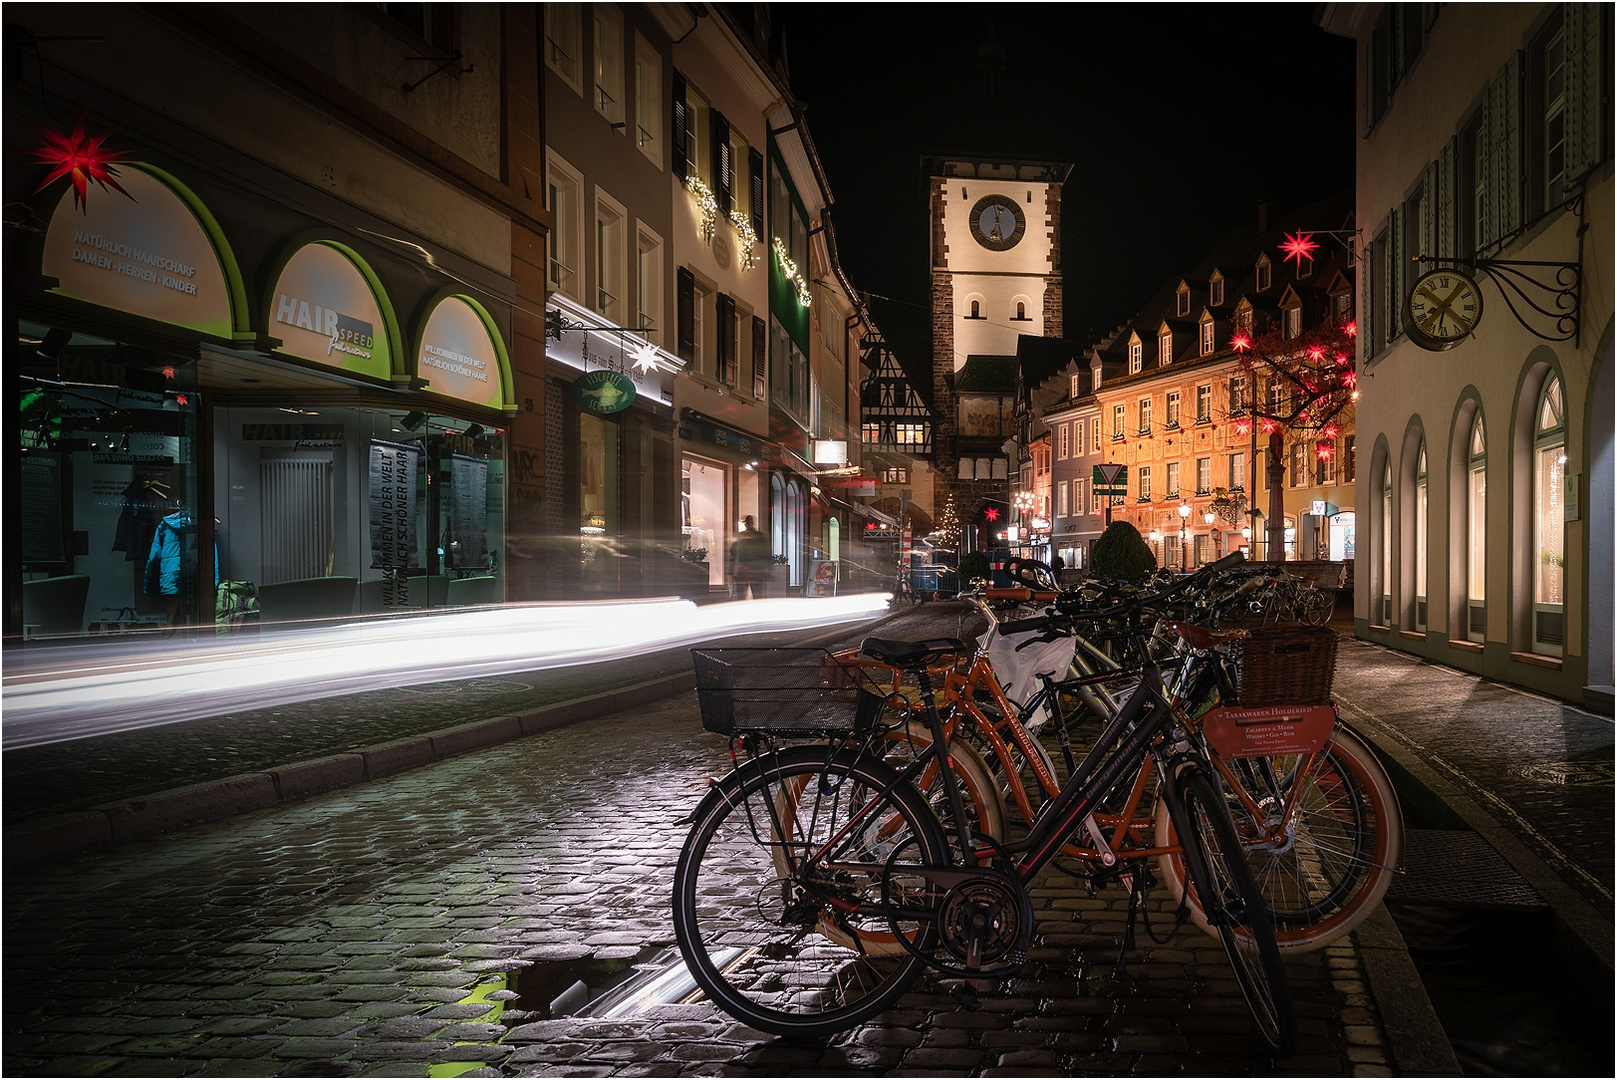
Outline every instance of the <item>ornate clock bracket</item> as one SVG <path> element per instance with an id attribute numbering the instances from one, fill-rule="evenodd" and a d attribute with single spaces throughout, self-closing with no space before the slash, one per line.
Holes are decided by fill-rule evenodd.
<path id="1" fill-rule="evenodd" d="M 1578 217 L 1578 255 L 1575 261 L 1508 260 L 1481 256 L 1475 253 L 1468 257 L 1452 258 L 1432 256 L 1416 256 L 1417 263 L 1469 269 L 1492 280 L 1508 308 L 1523 327 L 1542 340 L 1554 342 L 1569 341 L 1579 345 L 1581 332 L 1581 297 L 1583 237 L 1589 226 L 1584 216 L 1584 196 L 1581 190 L 1555 210 L 1566 209 Z M 1536 224 L 1536 220 L 1480 250 L 1501 250 Z"/>

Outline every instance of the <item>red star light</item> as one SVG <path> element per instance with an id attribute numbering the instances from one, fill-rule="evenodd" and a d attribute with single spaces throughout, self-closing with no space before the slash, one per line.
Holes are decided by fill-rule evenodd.
<path id="1" fill-rule="evenodd" d="M 987 521 L 992 522 L 996 521 L 1000 517 L 998 508 L 990 507 L 985 510 L 984 515 Z"/>
<path id="2" fill-rule="evenodd" d="M 1235 430 L 1238 435 L 1245 435 L 1250 433 L 1251 427 L 1250 423 L 1245 421 L 1238 421 L 1235 425 Z"/>
<path id="3" fill-rule="evenodd" d="M 1344 325 L 1343 330 L 1346 335 L 1351 338 L 1356 336 L 1356 322 L 1350 321 Z"/>
<path id="4" fill-rule="evenodd" d="M 1239 333 L 1232 336 L 1230 343 L 1232 348 L 1239 352 L 1244 351 L 1250 347 L 1251 341 L 1249 337 L 1244 334 Z"/>
<path id="5" fill-rule="evenodd" d="M 1333 449 L 1329 443 L 1319 443 L 1317 449 L 1317 456 L 1319 460 L 1324 461 L 1330 460 L 1333 454 Z"/>
<path id="6" fill-rule="evenodd" d="M 127 151 L 108 149 L 102 145 L 115 129 L 116 125 L 95 136 L 86 136 L 84 129 L 84 110 L 82 106 L 72 134 L 67 136 L 44 128 L 39 129 L 47 145 L 30 150 L 37 162 L 55 166 L 35 191 L 42 191 L 63 176 L 69 177 L 73 189 L 76 209 L 87 209 L 88 187 L 92 181 L 106 191 L 109 187 L 134 199 L 117 181 L 118 171 L 114 164 L 128 161 Z"/>
<path id="7" fill-rule="evenodd" d="M 1299 230 L 1296 234 L 1286 236 L 1281 248 L 1285 255 L 1286 261 L 1295 258 L 1299 269 L 1304 258 L 1312 262 L 1314 257 L 1313 252 L 1320 246 L 1312 238 L 1312 233 L 1304 233 Z"/>
<path id="8" fill-rule="evenodd" d="M 1274 420 L 1266 419 L 1261 422 L 1261 428 L 1264 434 L 1272 434 L 1276 429 L 1278 425 Z"/>

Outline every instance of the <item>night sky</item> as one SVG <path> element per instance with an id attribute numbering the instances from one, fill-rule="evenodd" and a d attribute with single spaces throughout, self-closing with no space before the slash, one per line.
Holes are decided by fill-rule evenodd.
<path id="1" fill-rule="evenodd" d="M 835 200 L 832 215 L 842 262 L 855 288 L 870 292 L 872 313 L 894 338 L 929 339 L 928 221 L 920 159 L 927 153 L 1063 161 L 1075 166 L 1064 189 L 1062 238 L 1067 338 L 1087 343 L 1133 314 L 1167 280 L 1200 261 L 1224 230 L 1257 224 L 1258 202 L 1268 200 L 1270 220 L 1353 186 L 1355 44 L 1312 25 L 1313 4 L 1220 4 L 1108 5 L 1020 4 L 775 4 L 784 32 L 793 91 L 802 103 Z M 998 41 L 1006 60 L 991 87 L 977 57 L 990 41 Z"/>

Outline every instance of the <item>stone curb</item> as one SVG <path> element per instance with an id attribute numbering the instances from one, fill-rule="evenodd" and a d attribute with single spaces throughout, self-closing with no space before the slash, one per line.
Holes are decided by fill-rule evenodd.
<path id="1" fill-rule="evenodd" d="M 563 702 L 527 713 L 464 724 L 347 753 L 295 763 L 273 770 L 239 775 L 163 791 L 140 799 L 30 821 L 4 830 L 5 868 L 18 869 L 66 859 L 91 850 L 118 846 L 146 836 L 284 804 L 563 726 L 678 694 L 694 687 L 694 676 L 687 672 L 608 692 Z"/>

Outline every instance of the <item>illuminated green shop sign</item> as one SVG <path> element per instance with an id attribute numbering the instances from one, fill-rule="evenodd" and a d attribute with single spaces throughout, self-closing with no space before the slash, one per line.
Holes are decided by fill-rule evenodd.
<path id="1" fill-rule="evenodd" d="M 281 352 L 382 380 L 392 377 L 391 351 L 386 322 L 370 278 L 352 254 L 339 245 L 319 240 L 299 248 L 285 264 L 270 299 L 271 334 L 281 340 Z"/>
<path id="2" fill-rule="evenodd" d="M 616 413 L 626 409 L 634 400 L 636 392 L 633 380 L 619 373 L 605 370 L 586 372 L 572 383 L 572 399 L 581 408 L 592 413 L 604 415 Z"/>

